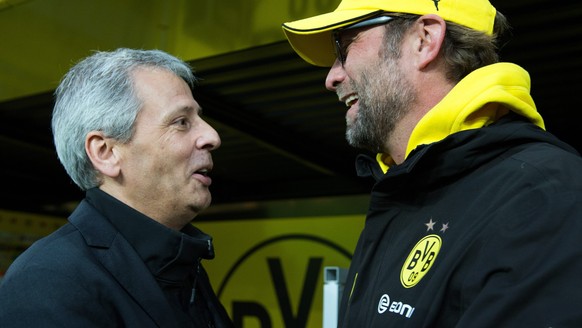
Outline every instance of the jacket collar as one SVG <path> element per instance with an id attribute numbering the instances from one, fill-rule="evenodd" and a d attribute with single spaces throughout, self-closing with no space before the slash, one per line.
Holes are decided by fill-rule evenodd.
<path id="1" fill-rule="evenodd" d="M 422 145 L 413 150 L 402 164 L 392 166 L 385 174 L 379 167 L 375 159 L 361 155 L 356 163 L 359 176 L 373 176 L 377 182 L 373 190 L 377 191 L 400 193 L 409 190 L 418 192 L 435 184 L 446 183 L 446 181 L 467 173 L 490 161 L 509 156 L 512 153 L 517 151 L 526 144 L 537 142 L 542 142 L 552 144 L 569 152 L 576 153 L 574 149 L 530 122 L 522 116 L 512 113 L 503 117 L 493 124 L 482 128 L 463 131 L 453 134 L 440 141 L 426 145 Z"/>
<path id="2" fill-rule="evenodd" d="M 530 94 L 530 78 L 528 72 L 517 65 L 510 63 L 497 63 L 477 69 L 466 76 L 436 105 L 418 122 L 409 139 L 406 151 L 406 158 L 416 147 L 433 143 L 442 140 L 448 136 L 458 132 L 481 128 L 492 124 L 510 112 L 515 113 L 543 129 L 544 125 L 543 119 L 537 111 L 535 104 Z M 384 172 L 388 171 L 390 159 L 386 154 L 378 154 L 376 160 Z"/>
<path id="3" fill-rule="evenodd" d="M 132 246 L 143 260 L 152 274 L 159 280 L 172 284 L 182 285 L 196 270 L 200 259 L 209 259 L 214 258 L 214 251 L 211 237 L 205 234 L 191 225 L 187 225 L 180 232 L 170 229 L 126 205 L 98 188 L 94 188 L 87 191 L 87 199 L 90 204 L 97 208 Z"/>
<path id="4" fill-rule="evenodd" d="M 144 310 L 159 327 L 176 327 L 178 323 L 173 315 L 173 311 L 167 302 L 159 302 L 166 299 L 154 278 L 149 272 L 147 267 L 128 242 L 124 239 L 110 222 L 84 199 L 69 217 L 69 222 L 76 227 L 83 236 L 94 255 L 107 271 L 118 281 L 120 285 Z"/>

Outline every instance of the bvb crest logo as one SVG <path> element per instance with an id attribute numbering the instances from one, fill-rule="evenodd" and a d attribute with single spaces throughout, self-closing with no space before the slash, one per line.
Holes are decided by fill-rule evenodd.
<path id="1" fill-rule="evenodd" d="M 442 239 L 437 235 L 432 234 L 425 237 L 418 242 L 411 251 L 402 268 L 400 278 L 402 285 L 406 288 L 412 288 L 425 276 L 432 266 L 442 246 Z"/>

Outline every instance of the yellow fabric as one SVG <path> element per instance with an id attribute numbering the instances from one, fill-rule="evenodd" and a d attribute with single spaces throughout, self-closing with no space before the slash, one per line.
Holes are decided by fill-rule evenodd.
<path id="1" fill-rule="evenodd" d="M 418 122 L 409 139 L 405 157 L 419 145 L 437 142 L 454 133 L 466 130 L 479 128 L 489 125 L 504 115 L 510 110 L 528 119 L 541 128 L 545 128 L 542 117 L 537 111 L 535 104 L 530 94 L 531 87 L 529 74 L 519 66 L 509 63 L 497 63 L 479 69 L 471 73 L 463 79 L 434 107 Z M 385 173 L 392 161 L 386 154 L 378 154 L 376 159 Z"/>
<path id="2" fill-rule="evenodd" d="M 494 22 L 497 11 L 488 0 L 449 0 L 445 1 L 429 0 L 343 0 L 333 12 L 323 14 L 291 22 L 282 23 L 282 27 L 286 37 L 293 48 L 304 60 L 314 65 L 332 67 L 335 58 L 331 36 L 331 31 L 336 29 L 365 19 L 381 12 L 407 13 L 420 15 L 435 14 L 447 21 L 453 22 L 487 34 L 492 35 Z"/>

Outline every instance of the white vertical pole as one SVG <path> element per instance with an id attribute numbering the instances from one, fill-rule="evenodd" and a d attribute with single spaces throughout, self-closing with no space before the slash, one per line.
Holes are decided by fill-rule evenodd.
<path id="1" fill-rule="evenodd" d="M 347 274 L 347 269 L 336 267 L 325 267 L 323 276 L 324 280 L 323 293 L 323 324 L 322 328 L 337 328 L 339 312 L 339 305 L 344 288 L 344 286 Z"/>

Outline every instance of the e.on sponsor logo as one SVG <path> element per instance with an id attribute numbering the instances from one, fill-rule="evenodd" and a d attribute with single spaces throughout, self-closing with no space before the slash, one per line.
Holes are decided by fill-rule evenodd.
<path id="1" fill-rule="evenodd" d="M 401 302 L 395 301 L 391 302 L 390 297 L 386 294 L 382 295 L 378 304 L 378 313 L 382 314 L 386 312 L 386 311 L 404 316 L 407 318 L 411 318 L 415 309 L 415 308 L 410 305 Z"/>

